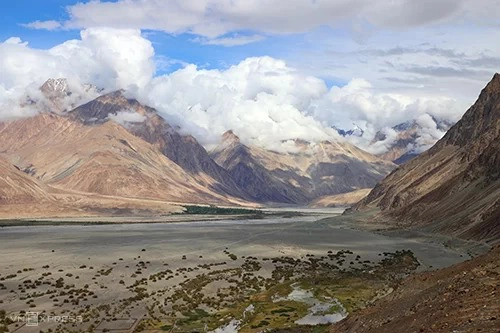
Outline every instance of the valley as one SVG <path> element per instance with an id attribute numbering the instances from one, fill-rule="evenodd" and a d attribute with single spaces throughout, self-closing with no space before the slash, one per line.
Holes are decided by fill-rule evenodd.
<path id="1" fill-rule="evenodd" d="M 1 2 L 0 59 L 0 333 L 426 333 L 500 333 L 500 51 L 499 0 L 462 1 L 230 0 L 88 0 L 34 1 Z"/>
<path id="2" fill-rule="evenodd" d="M 351 219 L 338 215 L 338 210 L 314 215 L 245 220 L 226 220 L 198 222 L 117 224 L 51 225 L 8 226 L 0 229 L 0 308 L 5 311 L 3 323 L 7 324 L 10 332 L 86 332 L 191 332 L 195 331 L 234 332 L 258 332 L 264 329 L 295 327 L 305 324 L 322 324 L 318 328 L 326 329 L 328 323 L 334 322 L 359 309 L 396 287 L 402 278 L 412 272 L 448 266 L 468 258 L 466 249 L 453 249 L 425 239 L 395 237 L 361 230 Z M 27 326 L 22 316 L 34 311 L 39 312 L 39 318 L 49 318 L 35 327 Z"/>

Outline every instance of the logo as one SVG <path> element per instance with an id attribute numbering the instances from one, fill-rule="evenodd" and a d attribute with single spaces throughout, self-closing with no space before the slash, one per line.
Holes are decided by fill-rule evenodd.
<path id="1" fill-rule="evenodd" d="M 83 323 L 83 316 L 71 316 L 67 315 L 63 316 L 48 315 L 41 314 L 38 312 L 25 312 L 27 313 L 16 315 L 17 314 L 10 315 L 10 319 L 14 322 L 20 322 L 24 323 L 28 327 L 36 327 L 43 323 Z"/>
<path id="2" fill-rule="evenodd" d="M 39 313 L 37 312 L 26 312 L 25 318 L 26 326 L 31 327 L 38 326 L 39 324 Z"/>

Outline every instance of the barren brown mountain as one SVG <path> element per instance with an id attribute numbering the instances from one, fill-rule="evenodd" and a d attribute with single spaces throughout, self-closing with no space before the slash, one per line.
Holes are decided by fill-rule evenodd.
<path id="1" fill-rule="evenodd" d="M 484 88 L 475 104 L 464 114 L 463 118 L 448 131 L 446 135 L 429 150 L 397 169 L 373 189 L 367 197 L 353 208 L 362 209 L 367 206 L 377 206 L 386 214 L 392 215 L 404 226 L 418 225 L 427 230 L 443 232 L 466 238 L 497 241 L 500 239 L 500 75 L 496 73 L 490 83 Z"/>
<path id="2" fill-rule="evenodd" d="M 45 186 L 20 170 L 2 158 L 0 158 L 0 206 L 13 203 L 26 204 L 31 204 L 35 202 L 47 202 L 53 200 L 47 192 Z"/>
<path id="3" fill-rule="evenodd" d="M 228 131 L 223 136 L 222 142 L 211 154 L 215 161 L 229 172 L 237 184 L 245 189 L 252 199 L 259 201 L 294 203 L 306 203 L 320 196 L 351 192 L 363 188 L 372 187 L 396 166 L 392 163 L 381 160 L 372 155 L 344 142 L 325 141 L 315 144 L 300 140 L 295 141 L 295 152 L 291 153 L 276 152 L 253 146 L 243 144 L 240 140 L 232 131 Z"/>
<path id="4" fill-rule="evenodd" d="M 122 90 L 101 96 L 90 102 L 80 106 L 68 113 L 69 117 L 87 125 L 92 125 L 105 123 L 111 118 L 121 122 L 129 132 L 151 144 L 172 161 L 197 180 L 201 184 L 223 195 L 236 196 L 244 199 L 245 195 L 237 186 L 227 172 L 213 161 L 205 150 L 193 136 L 180 134 L 171 126 L 152 108 L 143 105 L 134 99 L 127 98 Z M 141 118 L 135 119 L 127 119 L 126 114 L 137 114 Z"/>
<path id="5" fill-rule="evenodd" d="M 38 180 L 56 189 L 128 198 L 145 199 L 157 199 L 165 201 L 185 202 L 224 203 L 237 202 L 202 185 L 198 180 L 204 177 L 207 184 L 213 181 L 209 176 L 200 174 L 195 178 L 165 156 L 152 145 L 130 133 L 122 126 L 112 121 L 91 125 L 85 125 L 63 116 L 52 113 L 42 113 L 34 117 L 8 122 L 0 123 L 0 152 L 10 163 L 15 165 Z"/>
<path id="6" fill-rule="evenodd" d="M 361 189 L 351 192 L 333 195 L 325 196 L 320 197 L 312 201 L 308 206 L 315 207 L 343 207 L 350 206 L 358 202 L 368 195 L 371 189 L 367 188 L 368 189 Z"/>

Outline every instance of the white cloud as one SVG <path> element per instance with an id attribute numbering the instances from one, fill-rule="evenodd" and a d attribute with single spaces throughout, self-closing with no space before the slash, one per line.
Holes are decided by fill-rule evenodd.
<path id="1" fill-rule="evenodd" d="M 120 111 L 115 114 L 109 115 L 109 119 L 116 122 L 121 125 L 126 126 L 130 123 L 140 123 L 146 120 L 146 116 L 138 113 L 134 110 L 122 110 L 124 111 Z"/>
<path id="2" fill-rule="evenodd" d="M 328 88 L 323 80 L 293 68 L 284 61 L 269 57 L 248 58 L 226 69 L 216 70 L 199 69 L 194 65 L 189 65 L 171 74 L 154 77 L 157 60 L 151 43 L 137 30 L 126 30 L 107 28 L 93 28 L 82 31 L 81 39 L 67 41 L 48 50 L 34 49 L 16 37 L 0 44 L 0 106 L 0 119 L 33 114 L 33 109 L 16 107 L 27 93 L 33 98 L 42 98 L 38 88 L 48 78 L 66 77 L 74 89 L 78 89 L 78 83 L 91 83 L 110 90 L 123 88 L 142 102 L 157 108 L 168 121 L 181 127 L 182 131 L 192 134 L 204 144 L 208 146 L 218 143 L 221 133 L 231 129 L 245 142 L 277 150 L 290 148 L 290 140 L 299 138 L 311 141 L 318 141 L 337 137 L 332 125 L 348 128 L 354 123 L 363 128 L 365 134 L 354 143 L 366 148 L 379 129 L 386 131 L 387 139 L 370 148 L 375 152 L 383 152 L 395 138 L 394 133 L 388 128 L 404 121 L 417 118 L 423 128 L 422 141 L 439 136 L 435 124 L 431 124 L 427 114 L 443 119 L 457 120 L 466 109 L 460 102 L 436 93 L 427 98 L 410 94 L 381 91 L 364 78 L 353 79 L 345 86 Z M 141 120 L 128 113 L 122 113 L 117 117 L 117 121 L 132 121 Z"/>
<path id="3" fill-rule="evenodd" d="M 333 130 L 323 126 L 316 120 L 302 111 L 314 100 L 321 97 L 327 90 L 323 81 L 317 78 L 302 75 L 287 66 L 285 62 L 268 57 L 249 58 L 225 70 L 203 70 L 191 65 L 171 74 L 155 78 L 141 96 L 143 101 L 157 108 L 170 120 L 181 126 L 187 132 L 193 134 L 205 144 L 215 144 L 226 130 L 232 129 L 245 142 L 265 146 L 274 145 L 279 146 L 281 141 L 298 138 L 309 140 L 324 140 L 336 135 Z"/>
<path id="4" fill-rule="evenodd" d="M 237 34 L 227 37 L 222 37 L 210 39 L 208 38 L 194 38 L 193 41 L 206 45 L 216 45 L 229 47 L 234 46 L 239 46 L 248 44 L 263 40 L 265 37 L 261 35 L 257 34 L 249 35 L 242 35 Z"/>
<path id="5" fill-rule="evenodd" d="M 38 20 L 33 22 L 25 24 L 22 24 L 22 26 L 33 29 L 37 29 L 50 30 L 48 31 L 60 29 L 62 26 L 60 22 L 54 20 L 40 21 Z"/>
<path id="6" fill-rule="evenodd" d="M 108 28 L 94 28 L 81 31 L 81 40 L 71 40 L 47 50 L 43 50 L 31 48 L 28 44 L 15 37 L 0 44 L 0 106 L 0 119 L 22 114 L 25 112 L 6 105 L 20 105 L 27 94 L 33 99 L 39 99 L 43 98 L 38 88 L 49 78 L 67 78 L 73 90 L 83 89 L 82 83 L 91 83 L 109 90 L 123 88 L 135 91 L 140 86 L 145 86 L 152 78 L 155 70 L 153 61 L 154 51 L 149 41 L 143 38 L 139 30 L 119 30 Z"/>
<path id="7" fill-rule="evenodd" d="M 422 114 L 427 113 L 449 121 L 456 121 L 464 110 L 463 105 L 452 98 L 437 96 L 429 98 L 414 97 L 409 95 L 380 92 L 364 79 L 353 79 L 343 87 L 332 87 L 328 93 L 324 95 L 322 99 L 318 100 L 310 112 L 318 119 L 327 124 L 350 128 L 352 123 L 361 124 L 365 122 L 378 129 L 388 126 L 393 126 L 410 119 L 414 119 Z"/>
<path id="8" fill-rule="evenodd" d="M 210 38 L 219 37 L 228 33 L 249 30 L 270 34 L 303 33 L 322 26 L 336 27 L 349 21 L 358 26 L 366 24 L 380 28 L 397 29 L 456 21 L 472 21 L 478 24 L 495 24 L 498 17 L 498 2 L 494 0 L 477 0 L 473 2 L 468 0 L 383 0 L 375 2 L 371 0 L 256 0 L 252 1 L 242 0 L 121 0 L 114 2 L 93 1 L 72 5 L 67 8 L 70 18 L 63 26 L 71 28 L 82 28 L 108 26 L 119 28 L 150 29 L 176 34 L 186 32 Z M 38 22 L 39 27 L 43 29 L 43 22 Z"/>

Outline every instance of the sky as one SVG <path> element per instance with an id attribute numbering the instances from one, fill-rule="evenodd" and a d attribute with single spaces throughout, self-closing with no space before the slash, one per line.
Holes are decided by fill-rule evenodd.
<path id="1" fill-rule="evenodd" d="M 37 88 L 49 77 L 65 77 L 81 94 L 86 92 L 77 86 L 88 82 L 108 91 L 124 88 L 132 96 L 156 108 L 169 121 L 207 146 L 215 145 L 224 131 L 231 129 L 245 142 L 276 149 L 284 142 L 298 138 L 314 141 L 336 138 L 334 127 L 349 129 L 357 126 L 365 130 L 362 137 L 349 140 L 374 153 L 383 153 L 396 137 L 391 127 L 405 121 L 417 120 L 422 128 L 422 135 L 435 141 L 443 135 L 434 120 L 457 121 L 478 96 L 480 90 L 500 67 L 500 0 L 252 0 L 138 0 L 88 1 L 55 0 L 37 1 L 1 2 L 0 41 L 0 119 L 34 115 L 37 111 L 22 104 L 26 97 L 41 98 Z M 387 142 L 374 146 L 370 144 L 378 130 L 386 133 Z"/>

